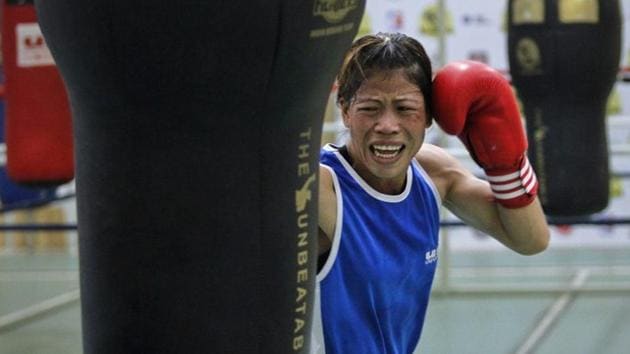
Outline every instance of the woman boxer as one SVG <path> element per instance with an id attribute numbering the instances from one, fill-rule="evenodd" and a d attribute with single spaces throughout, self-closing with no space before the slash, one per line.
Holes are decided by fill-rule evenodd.
<path id="1" fill-rule="evenodd" d="M 527 160 L 526 141 L 517 107 L 509 86 L 499 73 L 479 63 L 463 62 L 448 66 L 439 72 L 432 84 L 431 63 L 420 43 L 402 34 L 377 34 L 359 38 L 347 53 L 338 77 L 339 90 L 337 100 L 350 136 L 344 146 L 326 145 L 321 152 L 319 214 L 321 268 L 318 275 L 318 292 L 312 349 L 316 352 L 335 353 L 412 353 L 418 344 L 436 267 L 440 203 L 472 226 L 492 236 L 509 248 L 521 254 L 535 254 L 547 248 L 549 236 L 548 226 L 537 196 L 537 182 Z M 445 131 L 459 135 L 475 160 L 485 171 L 489 182 L 478 179 L 442 148 L 424 143 L 425 132 L 432 122 L 432 113 Z"/>

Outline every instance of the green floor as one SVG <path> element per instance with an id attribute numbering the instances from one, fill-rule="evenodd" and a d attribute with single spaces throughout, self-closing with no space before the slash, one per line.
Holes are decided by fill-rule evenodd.
<path id="1" fill-rule="evenodd" d="M 536 327 L 545 313 L 561 297 L 562 293 L 534 294 L 472 294 L 463 293 L 452 295 L 435 295 L 431 300 L 419 354 L 513 354 Z M 619 284 L 630 283 L 630 250 L 617 249 L 601 250 L 551 250 L 540 256 L 522 257 L 505 252 L 476 252 L 450 255 L 449 284 L 457 286 L 527 286 L 531 284 L 563 285 L 571 281 L 573 271 L 589 269 L 593 272 L 586 284 L 597 285 L 604 281 Z M 539 342 L 532 353 L 541 354 L 630 354 L 630 292 L 625 293 L 579 294 L 557 318 L 556 322 Z M 34 253 L 0 253 L 0 318 L 43 301 L 71 291 L 78 287 L 76 256 L 65 253 L 48 254 Z M 0 354 L 81 354 L 80 313 L 78 302 L 67 307 L 12 329 L 0 332 Z M 438 276 L 436 290 L 442 286 Z"/>
<path id="2" fill-rule="evenodd" d="M 514 353 L 538 322 L 544 312 L 556 299 L 552 296 L 537 297 L 501 298 L 494 297 L 486 298 L 456 297 L 432 299 L 419 353 L 424 354 L 501 354 Z M 600 296 L 580 295 L 559 319 L 556 325 L 541 341 L 534 354 L 630 354 L 630 296 Z"/>
<path id="3" fill-rule="evenodd" d="M 52 253 L 48 254 L 34 253 L 0 254 L 0 317 L 22 310 L 46 300 L 69 292 L 78 288 L 78 262 L 76 256 L 72 256 L 67 253 Z M 67 354 L 82 353 L 80 333 L 80 315 L 79 304 L 75 303 L 27 323 L 0 333 L 0 354 Z"/>

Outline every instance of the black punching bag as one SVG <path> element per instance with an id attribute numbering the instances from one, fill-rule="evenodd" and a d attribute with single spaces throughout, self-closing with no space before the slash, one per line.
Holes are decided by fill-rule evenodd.
<path id="1" fill-rule="evenodd" d="M 41 28 L 67 86 L 74 120 L 84 353 L 88 354 L 159 353 L 308 353 L 311 308 L 315 277 L 317 214 L 317 172 L 322 120 L 329 92 L 345 51 L 355 35 L 364 7 L 363 0 L 335 1 L 313 0 L 238 1 L 106 0 L 36 1 Z"/>
<path id="2" fill-rule="evenodd" d="M 607 206 L 609 195 L 609 165 L 605 117 L 606 103 L 617 74 L 620 58 L 621 36 L 621 18 L 620 3 L 616 0 L 510 0 L 508 40 L 510 70 L 513 82 L 522 101 L 527 125 L 530 159 L 538 175 L 540 183 L 540 197 L 546 214 L 553 216 L 578 216 L 600 211 Z"/>

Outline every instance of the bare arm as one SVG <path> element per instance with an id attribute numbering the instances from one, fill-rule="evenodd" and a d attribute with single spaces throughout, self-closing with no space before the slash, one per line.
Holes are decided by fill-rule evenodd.
<path id="1" fill-rule="evenodd" d="M 525 207 L 514 209 L 505 208 L 494 201 L 494 197 L 488 183 L 475 177 L 472 173 L 463 167 L 461 163 L 442 149 L 425 143 L 416 158 L 431 177 L 438 188 L 445 206 L 463 221 L 481 231 L 490 235 L 511 249 L 519 253 L 528 255 L 541 252 L 547 247 L 549 240 L 549 232 L 547 222 L 538 199 Z"/>
<path id="2" fill-rule="evenodd" d="M 319 204 L 318 208 L 319 218 L 318 222 L 319 228 L 319 235 L 318 239 L 319 243 L 319 247 L 318 254 L 321 255 L 330 249 L 332 245 L 332 240 L 334 233 L 337 219 L 336 215 L 337 211 L 337 202 L 331 172 L 326 168 L 320 165 L 319 186 Z"/>

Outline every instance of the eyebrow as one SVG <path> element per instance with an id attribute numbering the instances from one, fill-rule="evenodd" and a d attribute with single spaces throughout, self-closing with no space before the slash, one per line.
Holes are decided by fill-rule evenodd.
<path id="1" fill-rule="evenodd" d="M 422 100 L 419 99 L 414 97 L 408 97 L 402 96 L 404 97 L 400 97 L 393 100 L 398 102 L 403 101 L 410 101 L 420 103 L 422 103 Z"/>
<path id="2" fill-rule="evenodd" d="M 408 100 L 419 101 L 417 94 L 424 99 L 424 96 L 421 90 L 417 89 L 416 90 L 404 92 L 397 96 L 396 100 Z"/>
<path id="3" fill-rule="evenodd" d="M 411 97 L 406 94 L 402 95 L 394 98 L 393 101 L 395 102 L 399 102 L 410 101 L 416 103 L 423 103 L 421 102 L 423 101 L 416 97 Z M 368 97 L 356 97 L 355 102 L 355 103 L 374 102 L 381 102 L 380 98 L 376 96 L 372 96 Z"/>

